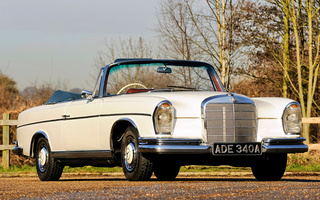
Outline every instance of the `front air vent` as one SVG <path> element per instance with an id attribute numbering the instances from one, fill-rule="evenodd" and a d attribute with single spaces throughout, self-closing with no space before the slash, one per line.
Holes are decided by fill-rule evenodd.
<path id="1" fill-rule="evenodd" d="M 229 103 L 225 104 L 217 103 L 208 103 L 205 108 L 205 125 L 207 133 L 207 141 L 210 145 L 214 142 L 256 142 L 256 121 L 255 106 L 252 104 L 239 104 Z"/>

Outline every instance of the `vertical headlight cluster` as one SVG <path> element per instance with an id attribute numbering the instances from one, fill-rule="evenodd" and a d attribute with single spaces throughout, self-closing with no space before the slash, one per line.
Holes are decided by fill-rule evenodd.
<path id="1" fill-rule="evenodd" d="M 300 105 L 296 102 L 294 102 L 287 105 L 285 110 L 284 111 L 282 119 L 283 123 L 283 127 L 286 134 L 299 134 L 301 133 L 302 125 L 302 118 L 301 109 Z"/>
<path id="2" fill-rule="evenodd" d="M 160 102 L 155 110 L 154 115 L 153 117 L 154 121 L 155 130 L 156 134 L 172 134 L 173 129 L 174 115 L 174 109 L 172 105 L 169 101 L 164 101 Z"/>

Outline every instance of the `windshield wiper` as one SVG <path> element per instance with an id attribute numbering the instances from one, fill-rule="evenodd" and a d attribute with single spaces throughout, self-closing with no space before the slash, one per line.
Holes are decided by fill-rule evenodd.
<path id="1" fill-rule="evenodd" d="M 202 90 L 200 91 L 206 90 L 199 87 L 193 87 L 179 86 L 169 85 L 166 87 L 171 88 L 177 88 L 189 90 Z"/>

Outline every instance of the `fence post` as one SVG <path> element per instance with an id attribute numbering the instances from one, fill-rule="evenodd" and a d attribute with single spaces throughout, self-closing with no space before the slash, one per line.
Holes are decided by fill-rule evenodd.
<path id="1" fill-rule="evenodd" d="M 3 150 L 2 155 L 2 162 L 4 169 L 8 169 L 9 168 L 10 156 L 10 150 Z M 7 125 L 3 125 L 3 145 L 9 145 L 9 126 Z M 3 120 L 9 120 L 9 114 L 7 113 L 3 113 Z"/>

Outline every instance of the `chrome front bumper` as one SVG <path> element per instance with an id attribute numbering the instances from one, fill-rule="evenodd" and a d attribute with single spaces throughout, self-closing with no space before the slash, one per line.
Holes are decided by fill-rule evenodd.
<path id="1" fill-rule="evenodd" d="M 142 153 L 168 154 L 212 154 L 212 149 L 213 145 L 211 144 L 202 143 L 202 139 L 184 139 L 162 138 L 145 138 L 139 137 L 139 151 Z M 262 144 L 262 153 L 302 153 L 308 151 L 308 146 L 304 144 L 305 138 L 301 137 L 297 138 L 267 138 L 263 139 Z"/>
<path id="2" fill-rule="evenodd" d="M 299 138 L 264 138 L 262 144 L 262 152 L 265 153 L 303 153 L 308 151 L 308 146 L 303 143 L 306 139 L 302 137 L 297 137 Z"/>

